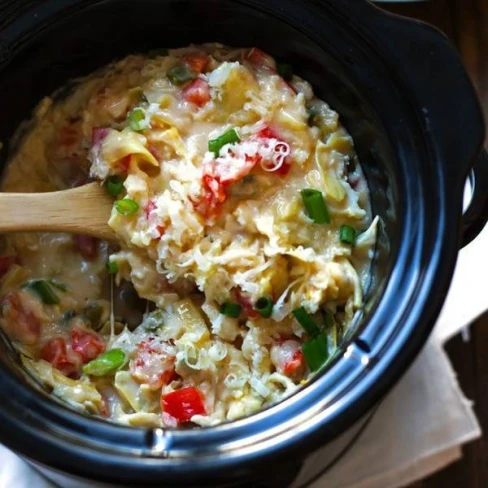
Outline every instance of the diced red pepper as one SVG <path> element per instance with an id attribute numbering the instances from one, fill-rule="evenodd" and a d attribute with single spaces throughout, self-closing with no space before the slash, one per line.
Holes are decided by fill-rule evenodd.
<path id="1" fill-rule="evenodd" d="M 284 374 L 288 376 L 292 376 L 301 371 L 305 365 L 305 361 L 303 353 L 301 349 L 298 349 L 293 355 L 291 360 L 286 363 L 283 369 Z"/>
<path id="2" fill-rule="evenodd" d="M 202 178 L 202 187 L 206 190 L 206 194 L 197 202 L 191 201 L 196 211 L 200 213 L 203 217 L 208 218 L 215 217 L 219 214 L 220 208 L 227 198 L 227 193 L 225 189 L 225 185 L 222 184 L 217 177 L 205 173 Z"/>
<path id="3" fill-rule="evenodd" d="M 174 366 L 175 356 L 168 343 L 156 341 L 153 337 L 139 343 L 133 357 L 130 362 L 130 369 L 132 377 L 140 383 L 144 383 L 154 390 L 158 389 L 174 380 L 176 376 Z"/>
<path id="4" fill-rule="evenodd" d="M 106 138 L 110 131 L 110 128 L 93 128 L 92 131 L 92 147 L 98 145 Z"/>
<path id="5" fill-rule="evenodd" d="M 15 255 L 8 255 L 4 256 L 0 256 L 0 278 L 2 278 L 9 270 L 12 266 L 14 264 L 18 264 L 18 257 Z"/>
<path id="6" fill-rule="evenodd" d="M 146 219 L 149 219 L 149 217 L 152 211 L 156 209 L 156 204 L 151 200 L 150 200 L 145 208 L 145 211 Z"/>
<path id="7" fill-rule="evenodd" d="M 20 292 L 10 292 L 2 301 L 2 312 L 4 320 L 4 328 L 9 337 L 13 338 L 26 345 L 31 345 L 36 344 L 40 336 L 41 323 L 39 318 L 23 302 Z"/>
<path id="8" fill-rule="evenodd" d="M 275 129 L 269 126 L 266 126 L 257 133 L 256 137 L 264 139 L 277 139 L 278 141 L 285 142 L 278 134 Z M 283 163 L 277 170 L 273 171 L 273 173 L 282 176 L 286 176 L 291 168 L 292 160 L 289 154 L 285 159 Z"/>
<path id="9" fill-rule="evenodd" d="M 215 197 L 212 192 L 208 192 L 203 198 L 198 201 L 192 201 L 193 206 L 197 212 L 205 218 L 211 218 L 215 217 L 219 214 L 221 205 Z"/>
<path id="10" fill-rule="evenodd" d="M 156 209 L 156 205 L 153 201 L 149 201 L 146 207 L 145 206 L 145 211 L 146 219 L 149 220 L 150 215 L 152 211 Z M 167 228 L 163 225 L 157 225 L 157 227 L 156 227 L 159 232 L 161 236 L 165 233 L 166 229 Z"/>
<path id="11" fill-rule="evenodd" d="M 128 172 L 130 166 L 131 160 L 131 155 L 127 155 L 119 161 L 118 161 L 117 165 L 121 172 L 126 173 Z"/>
<path id="12" fill-rule="evenodd" d="M 73 235 L 73 241 L 76 247 L 80 253 L 84 258 L 88 260 L 92 260 L 97 257 L 98 253 L 98 244 L 99 240 L 94 237 L 87 235 L 81 234 Z"/>
<path id="13" fill-rule="evenodd" d="M 82 361 L 84 364 L 94 359 L 105 350 L 105 344 L 102 337 L 93 331 L 79 327 L 74 327 L 71 333 L 71 346 L 73 350 L 81 356 Z"/>
<path id="14" fill-rule="evenodd" d="M 250 298 L 243 295 L 239 289 L 235 289 L 234 294 L 235 292 L 236 301 L 242 306 L 245 313 L 250 319 L 255 319 L 259 317 L 259 313 L 255 310 L 252 302 Z"/>
<path id="15" fill-rule="evenodd" d="M 202 392 L 195 387 L 187 387 L 176 391 L 162 395 L 161 400 L 161 407 L 163 412 L 174 418 L 180 423 L 189 422 L 194 415 L 206 415 L 206 410 L 204 404 Z"/>
<path id="16" fill-rule="evenodd" d="M 203 186 L 212 193 L 215 199 L 218 203 L 222 203 L 226 200 L 227 196 L 224 186 L 220 183 L 219 179 L 211 175 L 205 174 L 202 178 Z"/>
<path id="17" fill-rule="evenodd" d="M 265 53 L 261 50 L 254 47 L 249 52 L 245 58 L 252 64 L 254 68 L 261 69 L 266 69 L 272 71 L 276 71 L 276 64 L 273 58 Z"/>
<path id="18" fill-rule="evenodd" d="M 301 344 L 298 340 L 288 339 L 284 340 L 278 339 L 271 349 L 270 357 L 273 364 L 278 372 L 297 379 L 305 374 L 306 366 L 305 358 L 301 348 Z"/>
<path id="19" fill-rule="evenodd" d="M 290 157 L 287 157 L 281 166 L 272 173 L 279 175 L 280 176 L 286 176 L 289 172 L 291 168 L 291 164 L 287 162 L 289 158 Z"/>
<path id="20" fill-rule="evenodd" d="M 82 360 L 79 354 L 71 350 L 65 339 L 61 337 L 57 337 L 48 341 L 42 348 L 40 352 L 40 358 L 47 361 L 64 374 L 65 376 L 74 378 L 79 376 L 81 369 Z"/>
<path id="21" fill-rule="evenodd" d="M 201 107 L 211 100 L 209 85 L 208 83 L 200 78 L 196 78 L 184 88 L 182 93 L 183 99 L 200 107 Z"/>
<path id="22" fill-rule="evenodd" d="M 257 133 L 256 136 L 260 138 L 270 139 L 272 138 L 276 139 L 281 140 L 277 133 L 274 129 L 269 126 L 266 126 Z"/>
<path id="23" fill-rule="evenodd" d="M 196 53 L 191 53 L 184 56 L 184 59 L 186 63 L 190 68 L 193 72 L 198 74 L 204 72 L 210 60 L 208 55 L 204 53 L 194 52 Z"/>

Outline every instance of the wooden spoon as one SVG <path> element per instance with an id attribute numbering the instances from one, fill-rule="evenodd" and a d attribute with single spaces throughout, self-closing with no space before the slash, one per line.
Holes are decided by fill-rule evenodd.
<path id="1" fill-rule="evenodd" d="M 0 233 L 24 231 L 46 231 L 88 234 L 105 240 L 116 241 L 114 231 L 108 226 L 108 222 L 113 204 L 113 199 L 99 183 L 95 182 L 73 189 L 53 192 L 39 193 L 0 193 Z"/>

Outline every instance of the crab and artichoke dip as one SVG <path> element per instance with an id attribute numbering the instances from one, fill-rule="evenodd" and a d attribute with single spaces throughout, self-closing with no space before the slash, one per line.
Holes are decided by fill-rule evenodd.
<path id="1" fill-rule="evenodd" d="M 95 179 L 115 198 L 109 223 L 121 246 L 116 248 L 89 236 L 47 233 L 19 233 L 2 237 L 1 277 L 1 326 L 15 346 L 26 369 L 53 394 L 76 409 L 127 425 L 175 427 L 189 423 L 207 427 L 246 416 L 284 399 L 304 384 L 332 357 L 361 304 L 376 238 L 377 219 L 372 218 L 367 187 L 350 137 L 340 123 L 338 114 L 314 95 L 311 86 L 259 49 L 232 49 L 213 44 L 131 56 L 106 67 L 41 102 L 28 125 L 18 131 L 3 184 L 3 191 L 43 192 L 64 189 Z"/>

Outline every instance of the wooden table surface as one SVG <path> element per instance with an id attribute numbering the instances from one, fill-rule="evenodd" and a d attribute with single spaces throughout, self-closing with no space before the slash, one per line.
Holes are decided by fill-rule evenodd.
<path id="1" fill-rule="evenodd" d="M 475 403 L 475 410 L 485 435 L 482 439 L 466 445 L 463 450 L 463 459 L 422 481 L 413 484 L 410 488 L 488 488 L 488 313 L 475 323 L 471 329 L 471 341 L 465 342 L 458 336 L 448 343 L 446 349 L 457 373 L 460 384 L 467 397 Z M 488 0 L 431 0 L 407 4 L 380 4 L 386 9 L 392 12 L 424 20 L 440 28 L 453 40 L 461 54 L 468 71 L 478 92 L 488 121 Z"/>

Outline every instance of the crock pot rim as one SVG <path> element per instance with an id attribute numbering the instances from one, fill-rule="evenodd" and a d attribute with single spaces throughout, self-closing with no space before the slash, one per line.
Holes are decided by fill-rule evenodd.
<path id="1" fill-rule="evenodd" d="M 353 409 L 355 410 L 354 417 L 358 417 L 368 408 L 366 404 L 371 404 L 374 399 L 378 399 L 384 392 L 398 377 L 410 361 L 418 352 L 432 328 L 433 322 L 442 304 L 442 300 L 436 297 L 436 306 L 431 308 L 430 317 L 422 327 L 418 326 L 405 332 L 402 338 L 398 340 L 397 347 L 391 350 L 388 367 L 388 372 L 384 371 L 386 364 L 381 370 L 379 362 L 373 365 L 377 368 L 370 371 L 368 388 L 362 387 L 363 392 L 359 397 L 363 400 L 367 399 L 362 406 L 354 405 L 358 400 L 358 396 L 350 401 L 349 407 L 340 416 L 338 411 L 330 414 L 327 421 L 328 426 L 331 420 L 335 420 L 335 427 L 336 433 L 341 430 L 340 425 L 344 425 L 347 421 L 344 416 L 347 410 L 350 418 Z M 443 291 L 447 291 L 447 285 L 451 277 L 455 261 L 457 249 L 457 243 L 453 243 L 444 246 L 442 255 L 437 245 L 437 257 L 436 264 L 443 262 L 443 280 L 438 280 L 445 283 Z M 253 424 L 260 418 L 271 416 L 288 404 L 293 402 L 294 396 L 281 404 L 247 419 L 215 428 L 214 431 L 233 431 L 237 426 Z M 369 353 L 355 343 L 356 350 L 351 348 L 350 359 L 347 364 L 353 375 L 357 366 L 361 364 L 357 359 L 367 357 Z M 457 218 L 442 222 L 445 226 L 442 237 L 458 230 L 460 219 L 460 211 L 457 211 Z M 266 451 L 260 451 L 253 444 L 253 452 L 249 453 L 248 457 L 244 456 L 229 460 L 229 466 L 239 461 L 250 460 L 258 455 L 262 455 Z M 326 382 L 326 375 L 314 381 L 315 388 L 310 387 L 297 394 L 305 398 Z M 81 416 L 76 421 L 84 424 L 88 430 L 102 422 Z M 103 422 L 103 428 L 99 427 L 101 432 L 108 429 L 114 429 L 118 432 L 140 430 L 107 424 Z M 284 444 L 279 446 L 271 446 L 266 455 L 275 455 L 279 452 L 287 450 L 289 446 Z M 422 283 L 424 287 L 429 286 L 433 277 L 433 263 L 427 271 Z M 176 432 L 176 436 L 189 436 L 188 439 L 193 440 L 195 434 L 199 436 L 206 435 L 205 430 L 198 430 L 198 434 L 189 432 Z M 368 9 L 364 8 L 363 14 L 373 15 L 387 15 L 377 11 L 374 7 L 368 5 Z M 319 437 L 318 433 L 309 432 L 301 441 L 302 446 L 311 437 Z M 453 196 L 451 195 L 452 200 L 457 201 L 461 198 L 461 191 L 457 188 Z M 152 460 L 145 458 L 143 462 L 148 463 L 154 462 L 160 465 L 160 457 L 155 456 Z M 55 409 L 60 409 L 69 416 L 74 414 L 56 404 Z M 252 4 L 256 5 L 255 0 L 238 0 L 239 3 Z M 221 454 L 219 460 L 219 466 L 226 460 Z M 451 201 L 449 209 L 454 210 L 455 206 Z M 397 361 L 396 365 L 391 363 L 393 356 Z M 349 5 L 353 3 L 358 5 L 363 2 L 354 2 L 348 1 Z M 401 354 L 397 354 L 401 347 L 405 346 Z M 4 375 L 11 376 L 11 373 L 4 370 Z M 342 358 L 337 361 L 336 367 L 344 359 Z M 409 322 L 415 322 L 412 315 Z M 76 446 L 81 451 L 85 449 L 80 446 Z M 126 437 L 127 432 L 123 432 L 122 437 Z M 446 202 L 446 210 L 449 206 L 449 202 Z M 202 464 L 201 469 L 207 469 Z M 369 325 L 365 325 L 366 332 Z M 416 306 L 417 313 L 420 307 Z M 411 341 L 406 344 L 407 338 Z M 214 465 L 208 466 L 211 470 Z M 76 2 L 63 2 L 67 4 Z M 386 355 L 381 359 L 385 361 Z M 242 453 L 242 445 L 239 449 Z M 88 457 L 91 453 L 85 453 Z M 353 395 L 353 390 L 349 393 Z"/>

